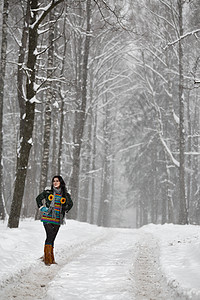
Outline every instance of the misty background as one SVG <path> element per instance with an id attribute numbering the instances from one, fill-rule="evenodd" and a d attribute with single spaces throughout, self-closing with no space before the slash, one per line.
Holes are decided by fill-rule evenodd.
<path id="1" fill-rule="evenodd" d="M 8 220 L 9 228 L 18 227 L 20 217 L 28 217 L 39 218 L 36 206 L 35 198 L 47 186 L 51 186 L 51 178 L 55 175 L 61 175 L 64 179 L 74 202 L 69 218 L 103 226 L 126 227 L 139 227 L 148 223 L 156 223 L 200 224 L 199 158 L 200 88 L 199 53 L 200 39 L 200 0 L 164 0 L 51 0 L 2 0 L 0 7 L 0 39 L 1 47 L 0 70 L 0 154 L 1 161 L 0 174 L 0 218 Z"/>

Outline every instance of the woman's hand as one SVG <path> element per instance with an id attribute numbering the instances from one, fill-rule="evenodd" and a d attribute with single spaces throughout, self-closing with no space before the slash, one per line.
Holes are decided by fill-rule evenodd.
<path id="1" fill-rule="evenodd" d="M 42 206 L 38 209 L 42 212 L 47 212 L 48 210 L 49 209 L 45 206 Z"/>

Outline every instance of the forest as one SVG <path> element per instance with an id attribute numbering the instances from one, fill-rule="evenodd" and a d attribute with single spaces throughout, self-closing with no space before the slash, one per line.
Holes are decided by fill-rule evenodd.
<path id="1" fill-rule="evenodd" d="M 68 218 L 108 227 L 139 227 L 149 223 L 200 224 L 199 146 L 200 138 L 200 107 L 199 103 L 200 73 L 199 39 L 200 35 L 200 0 L 3 0 L 0 7 L 0 160 L 0 219 L 5 220 L 10 228 L 18 228 L 20 218 L 39 218 L 35 199 L 38 194 L 51 184 L 51 178 L 55 175 L 61 175 L 65 181 L 74 203 L 73 209 L 68 213 Z"/>

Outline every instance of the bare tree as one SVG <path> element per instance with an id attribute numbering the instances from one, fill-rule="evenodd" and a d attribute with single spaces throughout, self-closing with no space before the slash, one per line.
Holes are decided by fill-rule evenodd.
<path id="1" fill-rule="evenodd" d="M 82 65 L 81 88 L 81 93 L 78 95 L 82 98 L 78 100 L 78 104 L 75 121 L 74 128 L 74 139 L 73 162 L 73 167 L 69 185 L 72 191 L 72 197 L 74 200 L 74 205 L 73 210 L 71 213 L 72 218 L 77 218 L 78 214 L 78 205 L 79 183 L 80 161 L 80 155 L 82 143 L 86 115 L 87 95 L 87 89 L 88 67 L 88 62 L 90 46 L 91 32 L 90 34 L 91 22 L 91 0 L 87 0 L 86 3 L 86 35 L 85 39 Z"/>
<path id="2" fill-rule="evenodd" d="M 18 151 L 17 160 L 16 175 L 14 191 L 12 203 L 8 223 L 8 227 L 13 228 L 18 227 L 21 209 L 23 196 L 28 164 L 29 156 L 32 144 L 32 136 L 34 124 L 35 106 L 35 90 L 34 88 L 35 78 L 36 50 L 38 38 L 38 28 L 41 23 L 48 14 L 56 5 L 60 4 L 64 0 L 52 1 L 51 4 L 37 19 L 38 1 L 34 0 L 30 2 L 31 15 L 30 13 L 29 38 L 29 42 L 27 62 L 26 70 L 27 74 L 26 89 L 26 96 L 25 113 L 24 118 L 19 121 L 24 123 L 24 134 L 20 141 Z"/>
<path id="3" fill-rule="evenodd" d="M 179 143 L 180 159 L 179 174 L 180 186 L 179 215 L 179 223 L 182 224 L 187 224 L 188 222 L 188 212 L 186 200 L 185 187 L 185 133 L 185 128 L 184 123 L 185 125 L 184 104 L 183 83 L 184 82 L 183 73 L 183 53 L 182 42 L 180 39 L 179 44 L 178 52 L 179 58 L 179 121 L 180 119 L 179 128 Z M 183 34 L 183 2 L 182 0 L 178 0 L 178 10 L 179 16 L 178 14 L 179 22 L 179 36 L 181 37 Z"/>
<path id="4" fill-rule="evenodd" d="M 2 29 L 2 33 L 1 50 L 0 71 L 0 219 L 4 219 L 5 217 L 5 211 L 3 197 L 3 161 L 2 157 L 3 147 L 3 111 L 4 91 L 4 84 L 6 68 L 7 45 L 7 34 L 8 28 L 7 26 L 8 16 L 9 0 L 4 0 L 3 3 L 3 10 Z"/>
<path id="5" fill-rule="evenodd" d="M 51 108 L 54 91 L 53 90 L 53 85 L 51 81 L 52 75 L 53 75 L 54 65 L 53 60 L 54 62 L 54 48 L 53 44 L 54 38 L 54 27 L 52 24 L 54 19 L 54 15 L 52 11 L 49 14 L 49 22 L 50 26 L 49 31 L 49 40 L 48 51 L 47 72 L 47 88 L 46 92 L 45 111 L 45 119 L 43 144 L 42 161 L 41 170 L 40 187 L 40 191 L 44 189 L 47 183 L 48 170 L 49 162 L 50 139 L 51 127 Z"/>

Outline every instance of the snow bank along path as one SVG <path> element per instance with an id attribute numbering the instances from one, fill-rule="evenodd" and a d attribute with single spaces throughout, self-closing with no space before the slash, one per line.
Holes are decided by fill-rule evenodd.
<path id="1" fill-rule="evenodd" d="M 168 286 L 173 290 L 174 294 L 174 299 L 200 300 L 200 225 L 180 225 L 170 224 L 158 225 L 150 224 L 142 227 L 139 231 L 144 231 L 151 234 L 158 241 L 159 251 L 159 256 L 161 271 L 165 276 L 165 280 Z"/>

